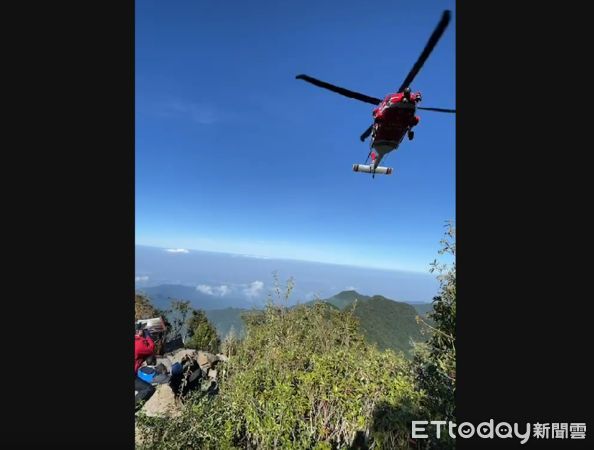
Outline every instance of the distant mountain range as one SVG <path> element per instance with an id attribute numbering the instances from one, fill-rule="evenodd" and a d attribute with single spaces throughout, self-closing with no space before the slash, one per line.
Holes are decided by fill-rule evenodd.
<path id="1" fill-rule="evenodd" d="M 245 308 L 247 304 L 246 300 L 242 298 L 235 298 L 231 296 L 216 296 L 210 295 L 199 290 L 194 286 L 190 286 L 174 284 L 163 284 L 161 285 L 136 289 L 151 299 L 152 304 L 159 309 L 167 309 L 171 306 L 171 299 L 189 301 L 195 309 L 209 310 L 216 309 L 221 309 L 222 305 L 226 307 L 241 307 Z"/>
<path id="2" fill-rule="evenodd" d="M 419 304 L 413 305 L 403 302 L 398 302 L 379 295 L 369 296 L 362 295 L 355 291 L 351 290 L 341 292 L 333 297 L 323 300 L 315 300 L 309 303 L 320 301 L 331 304 L 342 310 L 354 307 L 354 314 L 358 317 L 362 332 L 368 341 L 375 344 L 381 349 L 391 349 L 408 353 L 411 348 L 411 339 L 418 342 L 426 340 L 426 335 L 421 334 L 421 329 L 416 320 L 417 315 L 424 316 L 431 307 L 431 304 Z"/>
<path id="3" fill-rule="evenodd" d="M 309 301 L 304 305 L 310 305 L 316 302 L 326 302 L 342 310 L 352 307 L 356 301 L 354 314 L 358 317 L 362 331 L 368 341 L 375 344 L 381 349 L 391 349 L 408 353 L 411 349 L 411 340 L 418 341 L 424 341 L 428 336 L 421 334 L 421 328 L 416 319 L 417 315 L 424 316 L 433 306 L 427 303 L 409 303 L 391 300 L 380 295 L 368 296 L 363 295 L 353 290 L 348 290 L 339 293 L 329 298 Z M 178 285 L 162 285 L 143 289 L 142 292 L 148 296 L 155 307 L 159 309 L 169 309 L 171 299 L 189 300 L 194 308 L 204 310 L 208 318 L 215 326 L 220 336 L 224 337 L 232 329 L 241 337 L 244 333 L 244 324 L 242 318 L 243 313 L 250 311 L 245 305 L 245 300 L 224 297 L 224 304 L 229 307 L 221 308 L 221 298 L 206 294 L 193 287 Z"/>
<path id="4" fill-rule="evenodd" d="M 205 313 L 207 317 L 215 326 L 220 337 L 222 338 L 228 334 L 233 329 L 237 336 L 243 337 L 245 331 L 244 324 L 242 317 L 242 314 L 249 312 L 249 309 L 237 308 L 225 308 L 227 309 L 206 310 Z"/>
<path id="5" fill-rule="evenodd" d="M 321 298 L 327 298 L 341 291 L 350 290 L 366 293 L 379 293 L 391 299 L 404 299 L 408 302 L 429 302 L 439 291 L 439 283 L 435 276 L 427 272 L 388 270 L 304 261 L 255 257 L 246 255 L 209 252 L 187 249 L 149 247 L 137 245 L 135 251 L 135 286 L 146 291 L 150 287 L 182 285 L 197 288 L 197 293 L 188 291 L 188 295 L 211 294 L 210 300 L 217 300 L 221 303 L 215 308 L 240 307 L 249 308 L 256 303 L 261 307 L 268 294 L 274 291 L 274 277 L 282 284 L 291 277 L 295 282 L 291 298 L 304 301 L 312 299 L 315 294 Z"/>

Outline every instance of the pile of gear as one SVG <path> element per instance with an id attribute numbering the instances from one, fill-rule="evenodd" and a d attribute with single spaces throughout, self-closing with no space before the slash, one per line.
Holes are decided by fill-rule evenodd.
<path id="1" fill-rule="evenodd" d="M 199 390 L 207 394 L 214 394 L 218 393 L 217 372 L 217 365 L 228 360 L 224 355 L 183 348 L 177 348 L 166 353 L 162 351 L 166 348 L 164 338 L 166 330 L 162 318 L 156 318 L 137 322 L 135 341 L 135 401 L 136 411 L 141 410 L 145 415 L 154 417 L 173 416 L 180 414 L 182 400 L 188 392 Z M 161 345 L 157 347 L 154 343 L 158 341 Z"/>

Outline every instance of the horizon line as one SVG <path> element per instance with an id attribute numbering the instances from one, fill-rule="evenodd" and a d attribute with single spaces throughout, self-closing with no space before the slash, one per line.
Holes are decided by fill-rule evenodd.
<path id="1" fill-rule="evenodd" d="M 304 262 L 317 264 L 366 269 L 379 270 L 389 272 L 404 272 L 419 275 L 423 275 L 432 276 L 429 271 L 425 272 L 416 270 L 406 269 L 400 269 L 371 266 L 366 266 L 351 264 L 344 264 L 295 258 L 279 257 L 275 257 L 260 255 L 253 255 L 221 251 L 206 250 L 200 249 L 184 248 L 190 252 L 212 253 L 216 254 L 240 256 L 245 258 L 264 259 L 284 261 Z M 159 246 L 135 243 L 135 247 L 144 247 L 168 251 L 167 250 L 174 247 L 163 247 Z"/>

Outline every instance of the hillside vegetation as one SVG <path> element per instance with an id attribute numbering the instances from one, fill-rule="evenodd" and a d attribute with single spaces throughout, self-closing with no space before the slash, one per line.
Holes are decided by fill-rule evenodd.
<path id="1" fill-rule="evenodd" d="M 155 317 L 158 315 L 157 309 L 153 307 L 149 298 L 142 294 L 136 293 L 135 296 L 135 320 L 147 319 Z"/>
<path id="2" fill-rule="evenodd" d="M 424 342 L 427 337 L 422 332 L 421 328 L 416 319 L 419 314 L 414 307 L 406 303 L 394 301 L 380 295 L 376 295 L 371 297 L 360 294 L 353 290 L 348 290 L 327 299 L 309 302 L 311 304 L 321 301 L 332 305 L 342 310 L 352 310 L 360 325 L 360 330 L 369 343 L 376 344 L 380 350 L 389 349 L 403 352 L 408 355 L 412 350 L 413 342 Z"/>
<path id="3" fill-rule="evenodd" d="M 233 330 L 239 337 L 243 337 L 245 333 L 245 328 L 242 316 L 250 311 L 249 310 L 240 308 L 228 308 L 224 309 L 207 310 L 205 313 L 208 318 L 215 326 L 220 337 L 223 337 Z"/>
<path id="4" fill-rule="evenodd" d="M 185 414 L 177 418 L 140 422 L 152 446 L 167 448 L 202 448 L 317 449 L 347 448 L 359 433 L 371 433 L 377 448 L 401 448 L 406 445 L 409 434 L 406 423 L 419 415 L 422 393 L 416 391 L 409 362 L 389 351 L 382 352 L 368 345 L 358 330 L 357 321 L 350 312 L 343 312 L 324 304 L 288 308 L 271 304 L 262 312 L 250 314 L 246 320 L 246 336 L 231 359 L 220 385 L 220 394 L 212 400 L 201 399 L 187 404 Z M 163 433 L 173 427 L 175 434 L 168 432 L 168 439 L 163 442 Z"/>
<path id="5" fill-rule="evenodd" d="M 426 340 L 416 319 L 418 313 L 411 305 L 394 302 L 381 296 L 375 296 L 364 302 L 357 302 L 354 306 L 354 313 L 358 317 L 362 332 L 368 341 L 377 345 L 380 350 L 386 349 L 401 350 L 408 353 L 413 349 L 411 341 L 420 342 Z"/>
<path id="6" fill-rule="evenodd" d="M 455 313 L 456 309 L 455 266 L 436 266 L 441 283 L 440 295 L 434 298 L 430 324 L 420 323 L 433 332 L 426 342 L 414 346 L 412 361 L 388 349 L 383 350 L 369 343 L 363 334 L 361 322 L 355 313 L 359 307 L 340 309 L 327 302 L 287 307 L 293 284 L 288 283 L 285 294 L 269 302 L 265 309 L 245 314 L 245 337 L 226 349 L 229 360 L 220 376 L 220 392 L 214 396 L 197 395 L 185 399 L 183 414 L 170 418 L 137 417 L 137 428 L 142 438 L 142 448 L 177 449 L 310 449 L 324 450 L 357 448 L 376 449 L 447 449 L 455 447 L 447 437 L 437 442 L 432 439 L 412 440 L 411 420 L 455 420 Z M 362 300 L 364 316 L 382 311 L 389 300 L 377 296 Z M 443 242 L 443 252 L 455 255 L 454 230 L 452 226 Z"/>
<path id="7" fill-rule="evenodd" d="M 315 300 L 302 304 L 308 308 L 317 303 L 324 303 L 339 310 L 352 310 L 360 326 L 360 330 L 368 343 L 376 344 L 380 350 L 387 349 L 404 352 L 406 355 L 410 355 L 413 347 L 412 341 L 422 342 L 427 339 L 429 333 L 422 333 L 422 327 L 418 324 L 416 316 L 427 314 L 419 312 L 413 305 L 392 300 L 380 295 L 369 297 L 352 290 L 341 292 L 334 296 L 327 299 Z M 232 329 L 240 337 L 245 335 L 245 325 L 242 317 L 251 310 L 237 308 L 228 308 L 224 309 L 210 310 L 204 311 L 208 318 L 215 326 L 222 338 Z"/>

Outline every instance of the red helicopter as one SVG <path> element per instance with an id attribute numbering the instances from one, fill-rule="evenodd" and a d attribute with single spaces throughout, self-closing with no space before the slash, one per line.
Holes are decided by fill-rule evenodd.
<path id="1" fill-rule="evenodd" d="M 374 177 L 376 173 L 390 175 L 393 168 L 379 166 L 383 157 L 398 148 L 405 136 L 411 141 L 414 137 L 414 128 L 419 122 L 419 117 L 415 115 L 416 110 L 422 110 L 451 113 L 455 113 L 455 109 L 433 108 L 417 106 L 422 97 L 420 92 L 412 92 L 409 86 L 420 70 L 446 29 L 451 19 L 451 12 L 446 9 L 420 56 L 396 93 L 388 94 L 383 100 L 339 87 L 302 74 L 295 77 L 297 78 L 348 97 L 378 106 L 373 111 L 374 123 L 359 137 L 362 142 L 371 135 L 370 150 L 365 164 L 353 164 L 353 171 L 369 173 Z M 372 161 L 371 165 L 366 165 L 371 156 Z"/>

